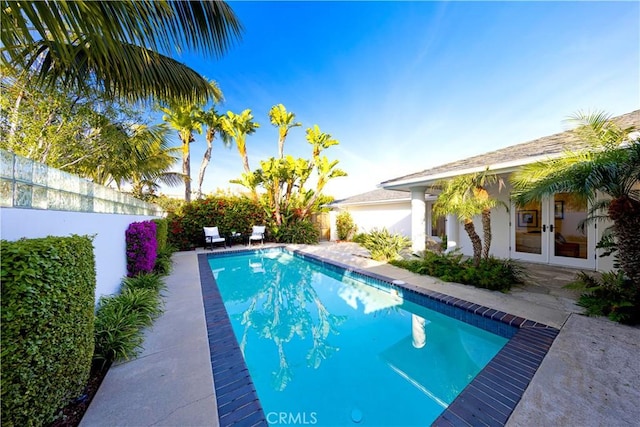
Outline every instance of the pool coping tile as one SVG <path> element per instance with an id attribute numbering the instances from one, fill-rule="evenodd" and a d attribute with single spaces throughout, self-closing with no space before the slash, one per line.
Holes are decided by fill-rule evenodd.
<path id="1" fill-rule="evenodd" d="M 500 426 L 505 425 L 560 331 L 544 324 L 426 289 L 335 261 L 301 251 L 284 249 L 284 245 L 264 249 L 256 248 L 198 254 L 198 258 L 207 326 L 217 326 L 209 334 L 211 358 L 221 425 L 268 425 L 248 370 L 233 331 L 208 261 L 212 257 L 266 250 L 284 250 L 333 270 L 340 269 L 347 275 L 365 277 L 376 282 L 373 286 L 397 292 L 402 298 L 438 311 L 509 339 L 505 345 L 439 416 L 431 425 L 436 426 L 468 426 L 483 425 Z M 231 384 L 243 384 L 247 391 L 239 396 L 231 395 L 235 389 Z M 236 354 L 230 357 L 228 353 Z"/>

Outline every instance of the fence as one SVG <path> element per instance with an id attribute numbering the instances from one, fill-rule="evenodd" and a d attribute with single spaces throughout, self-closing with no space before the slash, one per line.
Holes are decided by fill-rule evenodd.
<path id="1" fill-rule="evenodd" d="M 117 292 L 119 288 L 121 278 L 126 275 L 126 252 L 125 231 L 132 222 L 148 220 L 163 215 L 161 208 L 106 187 L 96 185 L 89 181 L 16 155 L 0 149 L 0 238 L 11 241 L 23 238 L 37 238 L 51 235 L 64 236 L 73 234 L 94 236 L 93 244 L 96 263 L 96 297 Z"/>
<path id="2" fill-rule="evenodd" d="M 87 180 L 16 155 L 5 150 L 0 150 L 0 206 L 6 207 L 83 212 L 162 216 L 161 208 L 110 188 L 95 184 Z"/>

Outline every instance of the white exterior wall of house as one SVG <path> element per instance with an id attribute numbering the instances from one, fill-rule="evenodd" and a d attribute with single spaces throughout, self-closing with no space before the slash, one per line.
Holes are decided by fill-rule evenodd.
<path id="1" fill-rule="evenodd" d="M 404 201 L 394 202 L 381 204 L 353 205 L 341 206 L 338 211 L 332 211 L 331 220 L 331 240 L 337 240 L 337 234 L 335 216 L 342 211 L 348 211 L 351 215 L 358 228 L 357 233 L 368 232 L 376 228 L 381 229 L 384 227 L 392 233 L 396 233 L 411 237 L 411 204 L 409 200 Z"/>
<path id="2" fill-rule="evenodd" d="M 23 238 L 38 238 L 50 236 L 89 235 L 95 235 L 93 242 L 96 265 L 96 301 L 102 295 L 108 295 L 118 292 L 122 278 L 127 275 L 125 232 L 130 223 L 157 218 L 152 216 L 78 212 L 14 208 L 1 208 L 0 213 L 0 234 L 4 240 L 13 241 Z"/>
<path id="3" fill-rule="evenodd" d="M 519 255 L 512 246 L 511 234 L 513 233 L 512 218 L 512 211 L 514 208 L 510 203 L 509 195 L 512 187 L 509 183 L 507 174 L 502 175 L 504 185 L 499 192 L 497 184 L 489 187 L 489 192 L 491 196 L 496 198 L 509 207 L 509 212 L 504 206 L 500 205 L 492 209 L 491 223 L 492 231 L 492 238 L 490 254 L 498 258 L 509 258 L 518 259 Z M 473 251 L 472 244 L 462 223 L 458 223 L 458 246 L 464 255 L 473 256 Z M 599 256 L 603 251 L 598 249 L 596 250 L 594 268 L 599 271 L 608 271 L 613 269 L 614 260 L 612 256 L 604 257 Z M 601 239 L 606 228 L 611 225 L 611 222 L 605 221 L 597 223 L 595 233 L 595 244 Z M 474 219 L 475 230 L 484 242 L 481 218 L 479 216 Z M 568 229 L 574 229 L 578 226 L 577 222 L 574 224 L 570 222 L 567 226 Z M 595 254 L 589 254 L 590 258 Z"/>

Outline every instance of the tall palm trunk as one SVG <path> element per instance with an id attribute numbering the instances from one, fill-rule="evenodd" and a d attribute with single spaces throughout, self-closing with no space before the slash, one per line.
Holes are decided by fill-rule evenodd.
<path id="1" fill-rule="evenodd" d="M 202 188 L 204 177 L 205 172 L 211 158 L 212 148 L 213 141 L 215 137 L 215 132 L 208 131 L 206 135 L 207 148 L 205 151 L 200 167 L 198 177 L 198 191 L 197 189 L 198 198 L 202 198 Z"/>
<path id="2" fill-rule="evenodd" d="M 191 200 L 191 185 L 190 162 L 190 147 L 189 145 L 193 137 L 189 131 L 189 135 L 183 134 L 179 134 L 182 141 L 182 170 L 184 178 L 185 188 L 185 200 L 188 204 Z"/>
<path id="3" fill-rule="evenodd" d="M 471 241 L 473 250 L 473 255 L 474 265 L 477 267 L 480 263 L 482 251 L 482 242 L 479 236 L 475 230 L 474 224 L 472 220 L 465 220 L 464 228 L 468 235 Z"/>
<path id="4" fill-rule="evenodd" d="M 486 260 L 489 256 L 492 237 L 491 226 L 491 209 L 484 209 L 481 216 L 482 220 L 483 232 L 484 244 L 482 252 L 482 257 Z"/>
<path id="5" fill-rule="evenodd" d="M 278 143 L 279 158 L 282 159 L 283 159 L 284 155 L 284 145 L 286 137 L 286 133 L 282 134 L 282 132 L 280 132 Z"/>
<path id="6" fill-rule="evenodd" d="M 610 217 L 614 223 L 614 228 L 618 246 L 618 257 L 621 268 L 634 285 L 638 293 L 640 292 L 640 202 L 627 196 L 624 196 L 611 201 L 608 212 Z"/>

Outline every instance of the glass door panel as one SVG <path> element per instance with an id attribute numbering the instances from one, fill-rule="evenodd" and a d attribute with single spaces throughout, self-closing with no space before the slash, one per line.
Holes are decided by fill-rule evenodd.
<path id="1" fill-rule="evenodd" d="M 515 251 L 520 253 L 541 255 L 543 246 L 542 237 L 542 211 L 540 202 L 530 202 L 524 206 L 516 209 L 515 228 Z"/>
<path id="2" fill-rule="evenodd" d="M 554 195 L 553 216 L 553 228 L 550 230 L 553 234 L 553 243 L 552 247 L 554 256 L 582 259 L 587 259 L 589 239 L 586 226 L 580 227 L 581 222 L 585 220 L 587 216 L 587 205 L 585 201 L 579 200 L 570 193 L 558 193 Z"/>

